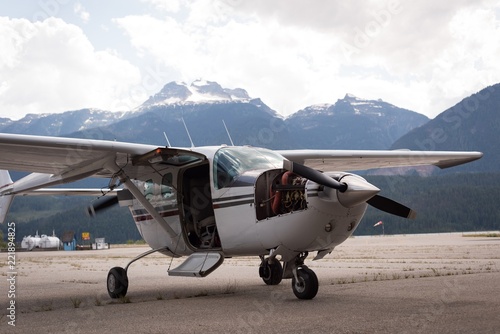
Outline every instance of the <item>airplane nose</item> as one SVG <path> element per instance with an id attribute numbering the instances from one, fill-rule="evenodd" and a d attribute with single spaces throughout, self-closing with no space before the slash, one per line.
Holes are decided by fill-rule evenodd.
<path id="1" fill-rule="evenodd" d="M 337 192 L 338 200 L 343 206 L 349 208 L 358 205 L 367 201 L 371 198 L 379 193 L 380 189 L 373 185 L 368 182 L 362 178 L 354 175 L 346 175 L 340 180 L 348 185 L 346 192 Z"/>

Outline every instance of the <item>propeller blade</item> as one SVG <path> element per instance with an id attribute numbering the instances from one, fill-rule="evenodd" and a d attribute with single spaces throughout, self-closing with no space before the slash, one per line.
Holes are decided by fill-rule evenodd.
<path id="1" fill-rule="evenodd" d="M 94 204 L 88 206 L 86 211 L 89 216 L 91 217 L 95 217 L 97 212 L 108 208 L 112 206 L 113 205 L 118 204 L 118 198 L 117 196 L 113 196 L 104 199 L 94 205 Z"/>
<path id="2" fill-rule="evenodd" d="M 367 199 L 367 203 L 376 208 L 382 211 L 398 216 L 405 218 L 412 219 L 416 219 L 416 212 L 409 208 L 403 205 L 388 198 L 379 195 L 375 195 L 375 196 L 368 200 Z"/>
<path id="3" fill-rule="evenodd" d="M 305 178 L 327 187 L 331 188 L 336 189 L 341 192 L 345 192 L 348 187 L 346 183 L 340 182 L 314 169 L 298 163 L 292 162 L 294 161 L 284 160 L 283 163 L 283 168 L 290 171 L 295 173 Z"/>

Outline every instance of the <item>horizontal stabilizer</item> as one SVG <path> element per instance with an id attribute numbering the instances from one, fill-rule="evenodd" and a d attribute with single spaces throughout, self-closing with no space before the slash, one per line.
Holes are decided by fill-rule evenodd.
<path id="1" fill-rule="evenodd" d="M 13 195 L 0 195 L 0 223 L 4 223 L 7 215 L 9 211 L 10 206 L 14 197 Z M 12 184 L 12 180 L 8 171 L 6 170 L 0 170 L 0 190 L 4 191 L 1 189 Z"/>
<path id="2" fill-rule="evenodd" d="M 167 272 L 171 276 L 204 277 L 208 275 L 216 269 L 223 263 L 224 259 L 221 253 L 217 252 L 200 252 L 191 254 L 182 264 L 177 267 Z"/>

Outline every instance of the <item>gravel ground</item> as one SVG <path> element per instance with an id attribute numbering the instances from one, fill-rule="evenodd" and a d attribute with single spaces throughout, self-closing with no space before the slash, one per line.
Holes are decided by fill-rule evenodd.
<path id="1" fill-rule="evenodd" d="M 2 253 L 0 293 L 3 311 L 0 320 L 0 333 L 30 333 L 42 331 L 49 333 L 100 333 L 104 331 L 131 333 L 390 333 L 500 333 L 500 238 L 465 237 L 460 234 L 430 234 L 422 235 L 360 237 L 350 238 L 322 261 L 305 261 L 316 273 L 321 284 L 316 299 L 307 301 L 295 299 L 289 279 L 276 286 L 266 286 L 258 276 L 259 258 L 226 259 L 222 266 L 206 278 L 169 277 L 166 270 L 181 263 L 180 259 L 171 259 L 159 254 L 154 254 L 131 265 L 128 272 L 130 284 L 127 297 L 121 300 L 112 300 L 106 293 L 106 278 L 108 270 L 115 266 L 125 266 L 129 260 L 148 249 L 147 247 L 113 247 L 109 250 L 72 252 L 56 251 L 16 252 L 15 298 L 8 294 L 12 290 L 6 253 Z M 15 327 L 9 325 L 11 311 L 5 309 L 15 300 Z"/>

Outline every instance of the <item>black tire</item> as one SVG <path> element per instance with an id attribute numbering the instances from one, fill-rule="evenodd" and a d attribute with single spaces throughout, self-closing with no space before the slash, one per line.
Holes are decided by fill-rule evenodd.
<path id="1" fill-rule="evenodd" d="M 113 267 L 109 272 L 107 278 L 107 287 L 108 293 L 110 297 L 115 299 L 124 297 L 126 295 L 128 288 L 128 278 L 125 269 L 118 267 Z"/>
<path id="2" fill-rule="evenodd" d="M 297 269 L 297 274 L 298 280 L 295 279 L 295 275 L 292 279 L 292 288 L 294 293 L 297 298 L 302 299 L 312 299 L 317 295 L 319 285 L 317 277 L 315 273 L 310 269 L 306 267 L 302 267 L 304 268 Z"/>
<path id="3" fill-rule="evenodd" d="M 278 260 L 274 259 L 271 261 L 266 260 L 260 265 L 259 272 L 260 276 L 267 285 L 278 285 L 282 280 L 283 275 L 283 271 L 281 263 Z"/>

